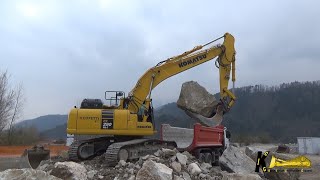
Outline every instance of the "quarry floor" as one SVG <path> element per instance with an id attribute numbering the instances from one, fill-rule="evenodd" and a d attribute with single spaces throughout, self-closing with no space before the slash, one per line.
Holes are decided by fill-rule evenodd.
<path id="1" fill-rule="evenodd" d="M 33 147 L 31 146 L 0 146 L 0 171 L 2 171 L 8 169 L 18 168 L 19 167 L 19 163 L 20 157 L 24 150 Z M 303 180 L 320 180 L 320 155 L 304 155 L 311 160 L 312 164 L 312 172 L 307 172 L 301 173 L 300 179 Z M 51 152 L 51 156 L 56 156 L 63 152 L 66 152 L 68 148 L 67 146 L 59 145 L 50 145 L 49 148 Z M 252 146 L 267 149 L 272 148 L 277 146 L 270 144 L 262 145 L 264 144 L 261 144 L 257 145 L 249 145 Z M 244 152 L 245 147 L 240 149 Z"/>

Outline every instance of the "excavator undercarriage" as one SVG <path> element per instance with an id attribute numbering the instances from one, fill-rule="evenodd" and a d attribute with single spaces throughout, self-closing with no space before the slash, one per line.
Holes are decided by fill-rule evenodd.
<path id="1" fill-rule="evenodd" d="M 139 137 L 103 137 L 101 138 L 92 139 L 86 140 L 82 140 L 73 142 L 69 150 L 69 159 L 73 161 L 78 161 L 90 159 L 102 154 L 105 153 L 106 161 L 105 163 L 110 166 L 113 166 L 117 164 L 119 160 L 130 161 L 138 160 L 139 158 L 144 156 L 148 154 L 151 154 L 162 148 L 173 149 L 177 147 L 176 143 L 171 141 L 162 141 L 155 139 L 146 139 Z"/>

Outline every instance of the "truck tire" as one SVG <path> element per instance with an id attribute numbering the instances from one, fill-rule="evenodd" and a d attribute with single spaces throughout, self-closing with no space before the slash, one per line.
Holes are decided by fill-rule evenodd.
<path id="1" fill-rule="evenodd" d="M 220 154 L 219 150 L 214 150 L 216 151 L 212 151 L 212 165 L 215 166 L 219 166 L 219 160 Z"/>
<path id="2" fill-rule="evenodd" d="M 205 162 L 206 158 L 205 160 L 205 154 L 203 153 L 199 153 L 199 157 L 198 158 L 201 163 L 204 162 Z"/>
<path id="3" fill-rule="evenodd" d="M 205 162 L 211 165 L 212 165 L 213 159 L 213 157 L 211 153 L 210 152 L 206 152 L 208 153 L 205 153 Z"/>

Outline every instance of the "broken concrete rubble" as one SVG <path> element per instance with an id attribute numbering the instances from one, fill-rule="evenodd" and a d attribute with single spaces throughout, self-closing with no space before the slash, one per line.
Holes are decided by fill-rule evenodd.
<path id="1" fill-rule="evenodd" d="M 160 150 L 157 151 L 153 154 L 158 157 L 161 155 L 162 155 L 162 151 Z"/>
<path id="2" fill-rule="evenodd" d="M 247 174 L 254 173 L 255 169 L 255 162 L 238 148 L 233 146 L 229 146 L 223 153 L 219 160 L 219 161 L 221 168 L 231 173 L 238 173 Z"/>
<path id="3" fill-rule="evenodd" d="M 259 148 L 255 147 L 251 147 L 247 146 L 245 149 L 245 154 L 253 160 L 255 161 L 257 158 L 257 152 L 259 151 L 263 152 L 263 153 L 267 151 L 266 149 Z"/>
<path id="4" fill-rule="evenodd" d="M 173 180 L 184 180 L 184 178 L 176 175 L 174 175 Z"/>
<path id="5" fill-rule="evenodd" d="M 199 166 L 195 163 L 192 163 L 188 165 L 188 170 L 191 175 L 197 175 L 201 173 L 202 172 Z"/>
<path id="6" fill-rule="evenodd" d="M 171 163 L 171 165 L 172 169 L 176 172 L 180 172 L 181 170 L 181 164 L 178 162 L 175 161 Z"/>
<path id="7" fill-rule="evenodd" d="M 62 179 L 69 179 L 78 180 L 87 179 L 87 172 L 86 168 L 82 165 L 74 162 L 56 162 L 54 166 L 54 167 L 50 173 L 52 175 L 58 177 Z"/>
<path id="8" fill-rule="evenodd" d="M 124 180 L 131 179 L 129 180 L 142 179 L 161 179 L 194 180 L 198 179 L 203 180 L 207 180 L 214 179 L 219 180 L 228 178 L 239 179 L 253 179 L 259 176 L 252 174 L 247 175 L 236 173 L 229 173 L 222 170 L 219 166 L 215 166 L 205 163 L 200 163 L 196 158 L 186 151 L 181 153 L 175 150 L 159 149 L 157 156 L 151 154 L 139 159 L 138 161 L 130 162 L 120 161 L 116 167 L 109 167 L 104 162 L 105 155 L 99 156 L 89 160 L 78 163 L 66 161 L 62 162 L 58 162 L 54 160 L 43 161 L 38 168 L 38 170 L 45 172 L 49 175 L 59 177 L 62 179 L 109 179 Z M 239 148 L 234 147 L 234 151 L 240 151 Z M 245 163 L 240 160 L 237 162 Z M 239 158 L 243 158 L 240 155 Z M 60 159 L 59 161 L 64 161 Z"/>
<path id="9" fill-rule="evenodd" d="M 168 168 L 166 165 L 159 163 L 157 163 L 151 160 L 147 160 L 143 165 L 141 169 L 138 172 L 136 178 L 136 180 L 165 180 L 172 179 L 172 169 Z"/>
<path id="10" fill-rule="evenodd" d="M 92 179 L 97 172 L 96 170 L 92 170 L 87 173 L 87 177 L 90 179 Z"/>
<path id="11" fill-rule="evenodd" d="M 118 164 L 121 166 L 125 166 L 126 164 L 127 163 L 123 160 L 120 160 Z"/>
<path id="12" fill-rule="evenodd" d="M 28 168 L 24 169 L 8 169 L 4 171 L 0 172 L 0 179 L 19 179 L 23 180 L 24 179 L 38 179 L 55 180 L 61 180 L 61 179 L 51 175 L 50 174 L 46 172 L 41 170 L 36 170 L 31 168 Z"/>
<path id="13" fill-rule="evenodd" d="M 206 174 L 210 172 L 210 168 L 213 166 L 207 163 L 203 163 L 200 165 L 200 169 L 203 171 L 201 172 Z"/>
<path id="14" fill-rule="evenodd" d="M 165 157 L 169 157 L 174 155 L 177 153 L 175 151 L 170 149 L 162 148 L 162 151 Z"/>
<path id="15" fill-rule="evenodd" d="M 224 173 L 222 180 L 262 180 L 262 179 L 259 175 L 255 174 L 247 174 L 231 173 L 226 173 L 225 175 Z"/>
<path id="16" fill-rule="evenodd" d="M 191 180 L 191 178 L 189 174 L 185 172 L 181 173 L 183 174 L 183 178 L 186 180 Z"/>
<path id="17" fill-rule="evenodd" d="M 178 160 L 182 165 L 186 165 L 188 158 L 186 155 L 179 153 L 178 154 L 177 152 L 176 157 Z"/>

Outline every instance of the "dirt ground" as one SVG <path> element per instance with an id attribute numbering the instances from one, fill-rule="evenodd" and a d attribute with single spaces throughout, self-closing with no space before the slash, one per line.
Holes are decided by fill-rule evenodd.
<path id="1" fill-rule="evenodd" d="M 20 158 L 21 157 L 0 157 L 0 171 L 2 171 L 8 169 L 19 168 Z"/>
<path id="2" fill-rule="evenodd" d="M 25 149 L 29 149 L 33 147 L 31 146 L 0 146 L 0 157 L 18 157 L 22 155 Z M 44 147 L 50 149 L 50 154 L 51 156 L 55 156 L 59 155 L 62 151 L 64 151 L 68 150 L 68 147 L 63 145 L 49 145 Z"/>
<path id="3" fill-rule="evenodd" d="M 312 163 L 312 172 L 309 172 L 301 173 L 301 175 L 300 179 L 303 180 L 320 180 L 320 155 L 305 155 Z"/>
<path id="4" fill-rule="evenodd" d="M 20 158 L 23 153 L 25 149 L 29 149 L 33 147 L 31 146 L 0 146 L 0 171 L 6 170 L 7 169 L 20 168 L 21 162 L 21 158 Z M 50 145 L 44 147 L 50 149 L 50 156 L 53 157 L 59 155 L 64 152 L 68 150 L 68 147 L 63 145 Z"/>

